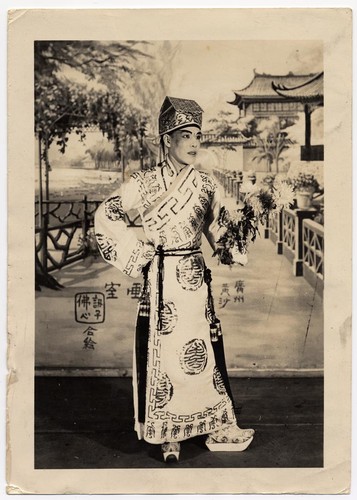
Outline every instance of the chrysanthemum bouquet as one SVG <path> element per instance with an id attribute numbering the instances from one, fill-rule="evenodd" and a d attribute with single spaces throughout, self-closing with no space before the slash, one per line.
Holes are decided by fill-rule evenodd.
<path id="1" fill-rule="evenodd" d="M 238 209 L 231 214 L 225 207 L 221 208 L 218 220 L 218 224 L 222 229 L 222 233 L 217 242 L 217 248 L 214 255 L 218 256 L 219 262 L 231 266 L 234 262 L 233 254 L 236 249 L 242 254 L 246 254 L 250 243 L 255 241 L 257 234 L 259 234 L 259 224 L 266 224 L 269 215 L 275 212 L 279 212 L 284 208 L 288 208 L 294 202 L 294 193 L 292 187 L 284 181 L 280 180 L 276 180 L 272 184 L 265 186 L 256 186 L 252 184 L 248 189 L 244 186 L 245 191 L 243 201 L 238 204 Z"/>

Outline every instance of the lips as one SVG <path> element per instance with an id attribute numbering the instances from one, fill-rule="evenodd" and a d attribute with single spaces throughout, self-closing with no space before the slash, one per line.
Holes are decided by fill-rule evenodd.
<path id="1" fill-rule="evenodd" d="M 194 156 L 198 155 L 197 154 L 197 152 L 190 152 L 187 154 Z"/>

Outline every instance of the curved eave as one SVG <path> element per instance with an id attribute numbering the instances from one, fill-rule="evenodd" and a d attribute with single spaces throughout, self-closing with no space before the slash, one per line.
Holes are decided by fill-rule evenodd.
<path id="1" fill-rule="evenodd" d="M 235 95 L 235 97 L 233 101 L 227 101 L 228 104 L 234 105 L 238 106 L 241 102 L 241 96 L 236 93 L 234 93 Z"/>
<path id="2" fill-rule="evenodd" d="M 324 96 L 323 91 L 323 71 L 311 79 L 297 86 L 293 87 L 288 87 L 284 85 L 275 83 L 273 80 L 271 84 L 273 90 L 280 96 L 284 97 L 286 99 L 294 100 L 302 102 L 310 102 L 319 103 L 323 104 L 323 100 Z"/>
<path id="3" fill-rule="evenodd" d="M 299 95 L 295 93 L 292 91 L 286 91 L 275 89 L 274 89 L 278 95 L 286 99 L 286 100 L 299 102 L 304 103 L 313 103 L 323 105 L 324 101 L 324 96 L 319 94 L 313 95 Z"/>
<path id="4" fill-rule="evenodd" d="M 227 101 L 228 104 L 234 105 L 240 107 L 241 107 L 243 103 L 250 104 L 260 102 L 281 102 L 286 100 L 283 96 L 279 95 L 277 93 L 274 95 L 261 95 L 243 96 L 236 94 L 236 98 L 232 101 Z"/>

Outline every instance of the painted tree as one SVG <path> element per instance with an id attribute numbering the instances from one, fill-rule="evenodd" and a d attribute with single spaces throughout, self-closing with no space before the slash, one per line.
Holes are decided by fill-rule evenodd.
<path id="1" fill-rule="evenodd" d="M 85 153 L 88 154 L 94 163 L 94 168 L 97 170 L 114 170 L 118 162 L 118 158 L 116 153 L 115 153 L 111 144 L 103 141 L 100 141 L 95 144 L 86 150 Z"/>
<path id="2" fill-rule="evenodd" d="M 87 80 L 101 84 L 106 88 L 113 91 L 118 90 L 125 81 L 124 75 L 128 74 L 133 76 L 135 72 L 134 64 L 139 58 L 147 57 L 147 53 L 137 47 L 145 47 L 146 43 L 133 41 L 115 42 L 83 41 L 35 41 L 35 78 L 39 76 L 52 79 L 61 78 L 71 79 L 76 75 L 81 75 Z"/>
<path id="3" fill-rule="evenodd" d="M 135 73 L 134 63 L 140 58 L 148 57 L 144 52 L 134 47 L 139 43 L 131 42 L 116 43 L 71 41 L 37 41 L 35 45 L 35 132 L 42 142 L 45 152 L 55 139 L 61 152 L 65 151 L 69 134 L 75 132 L 84 140 L 86 128 L 93 125 L 97 126 L 117 147 L 120 140 L 119 129 L 126 126 L 127 118 L 137 113 L 133 106 L 127 104 L 122 94 L 128 77 L 132 77 Z M 47 163 L 46 153 L 42 156 Z"/>
<path id="4" fill-rule="evenodd" d="M 132 105 L 126 103 L 121 89 L 126 78 L 135 74 L 134 62 L 141 58 L 147 57 L 143 51 L 137 48 L 138 42 L 123 42 L 43 41 L 36 41 L 35 46 L 35 89 L 35 133 L 39 140 L 40 154 L 40 174 L 42 170 L 42 161 L 45 166 L 46 184 L 45 197 L 49 198 L 49 174 L 48 149 L 55 140 L 61 152 L 65 152 L 69 136 L 74 131 L 82 141 L 89 126 L 97 126 L 108 139 L 113 142 L 115 152 L 120 160 L 122 140 L 127 137 L 132 118 L 139 120 L 138 114 Z M 36 257 L 36 286 L 44 285 L 53 288 L 57 288 L 53 278 L 48 275 L 43 264 Z M 42 214 L 42 184 L 40 181 L 40 223 L 48 214 Z"/>
<path id="5" fill-rule="evenodd" d="M 234 119 L 233 116 L 234 116 L 232 112 L 222 110 L 217 113 L 217 117 L 209 120 L 211 127 L 207 132 L 214 134 L 218 137 L 222 137 L 227 136 L 233 139 L 239 139 L 244 141 L 244 137 L 239 129 L 238 124 L 238 119 Z M 236 151 L 236 147 L 228 142 L 222 143 L 221 148 L 227 155 L 227 151 Z"/>
<path id="6" fill-rule="evenodd" d="M 278 173 L 280 162 L 284 160 L 283 152 L 289 148 L 294 141 L 289 137 L 289 133 L 286 129 L 295 124 L 295 120 L 287 118 L 280 118 L 275 116 L 259 120 L 254 115 L 239 119 L 238 126 L 245 137 L 255 139 L 257 143 L 257 153 L 251 158 L 259 163 L 264 160 L 267 162 L 269 172 L 274 171 Z"/>
<path id="7" fill-rule="evenodd" d="M 207 132 L 217 134 L 218 136 L 231 135 L 237 135 L 238 130 L 237 129 L 237 119 L 233 119 L 233 113 L 229 111 L 224 111 L 222 110 L 217 113 L 217 117 L 209 120 L 209 122 L 213 127 Z"/>

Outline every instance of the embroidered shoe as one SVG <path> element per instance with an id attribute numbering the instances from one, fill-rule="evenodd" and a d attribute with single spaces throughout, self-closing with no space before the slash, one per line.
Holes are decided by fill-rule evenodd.
<path id="1" fill-rule="evenodd" d="M 206 445 L 210 451 L 243 451 L 249 446 L 253 439 L 255 430 L 251 429 L 241 429 L 236 425 L 231 425 L 229 426 L 209 434 L 206 440 Z"/>
<path id="2" fill-rule="evenodd" d="M 178 462 L 179 458 L 180 450 L 180 443 L 178 442 L 171 442 L 166 443 L 161 444 L 161 450 L 163 454 L 164 462 L 169 463 Z"/>

